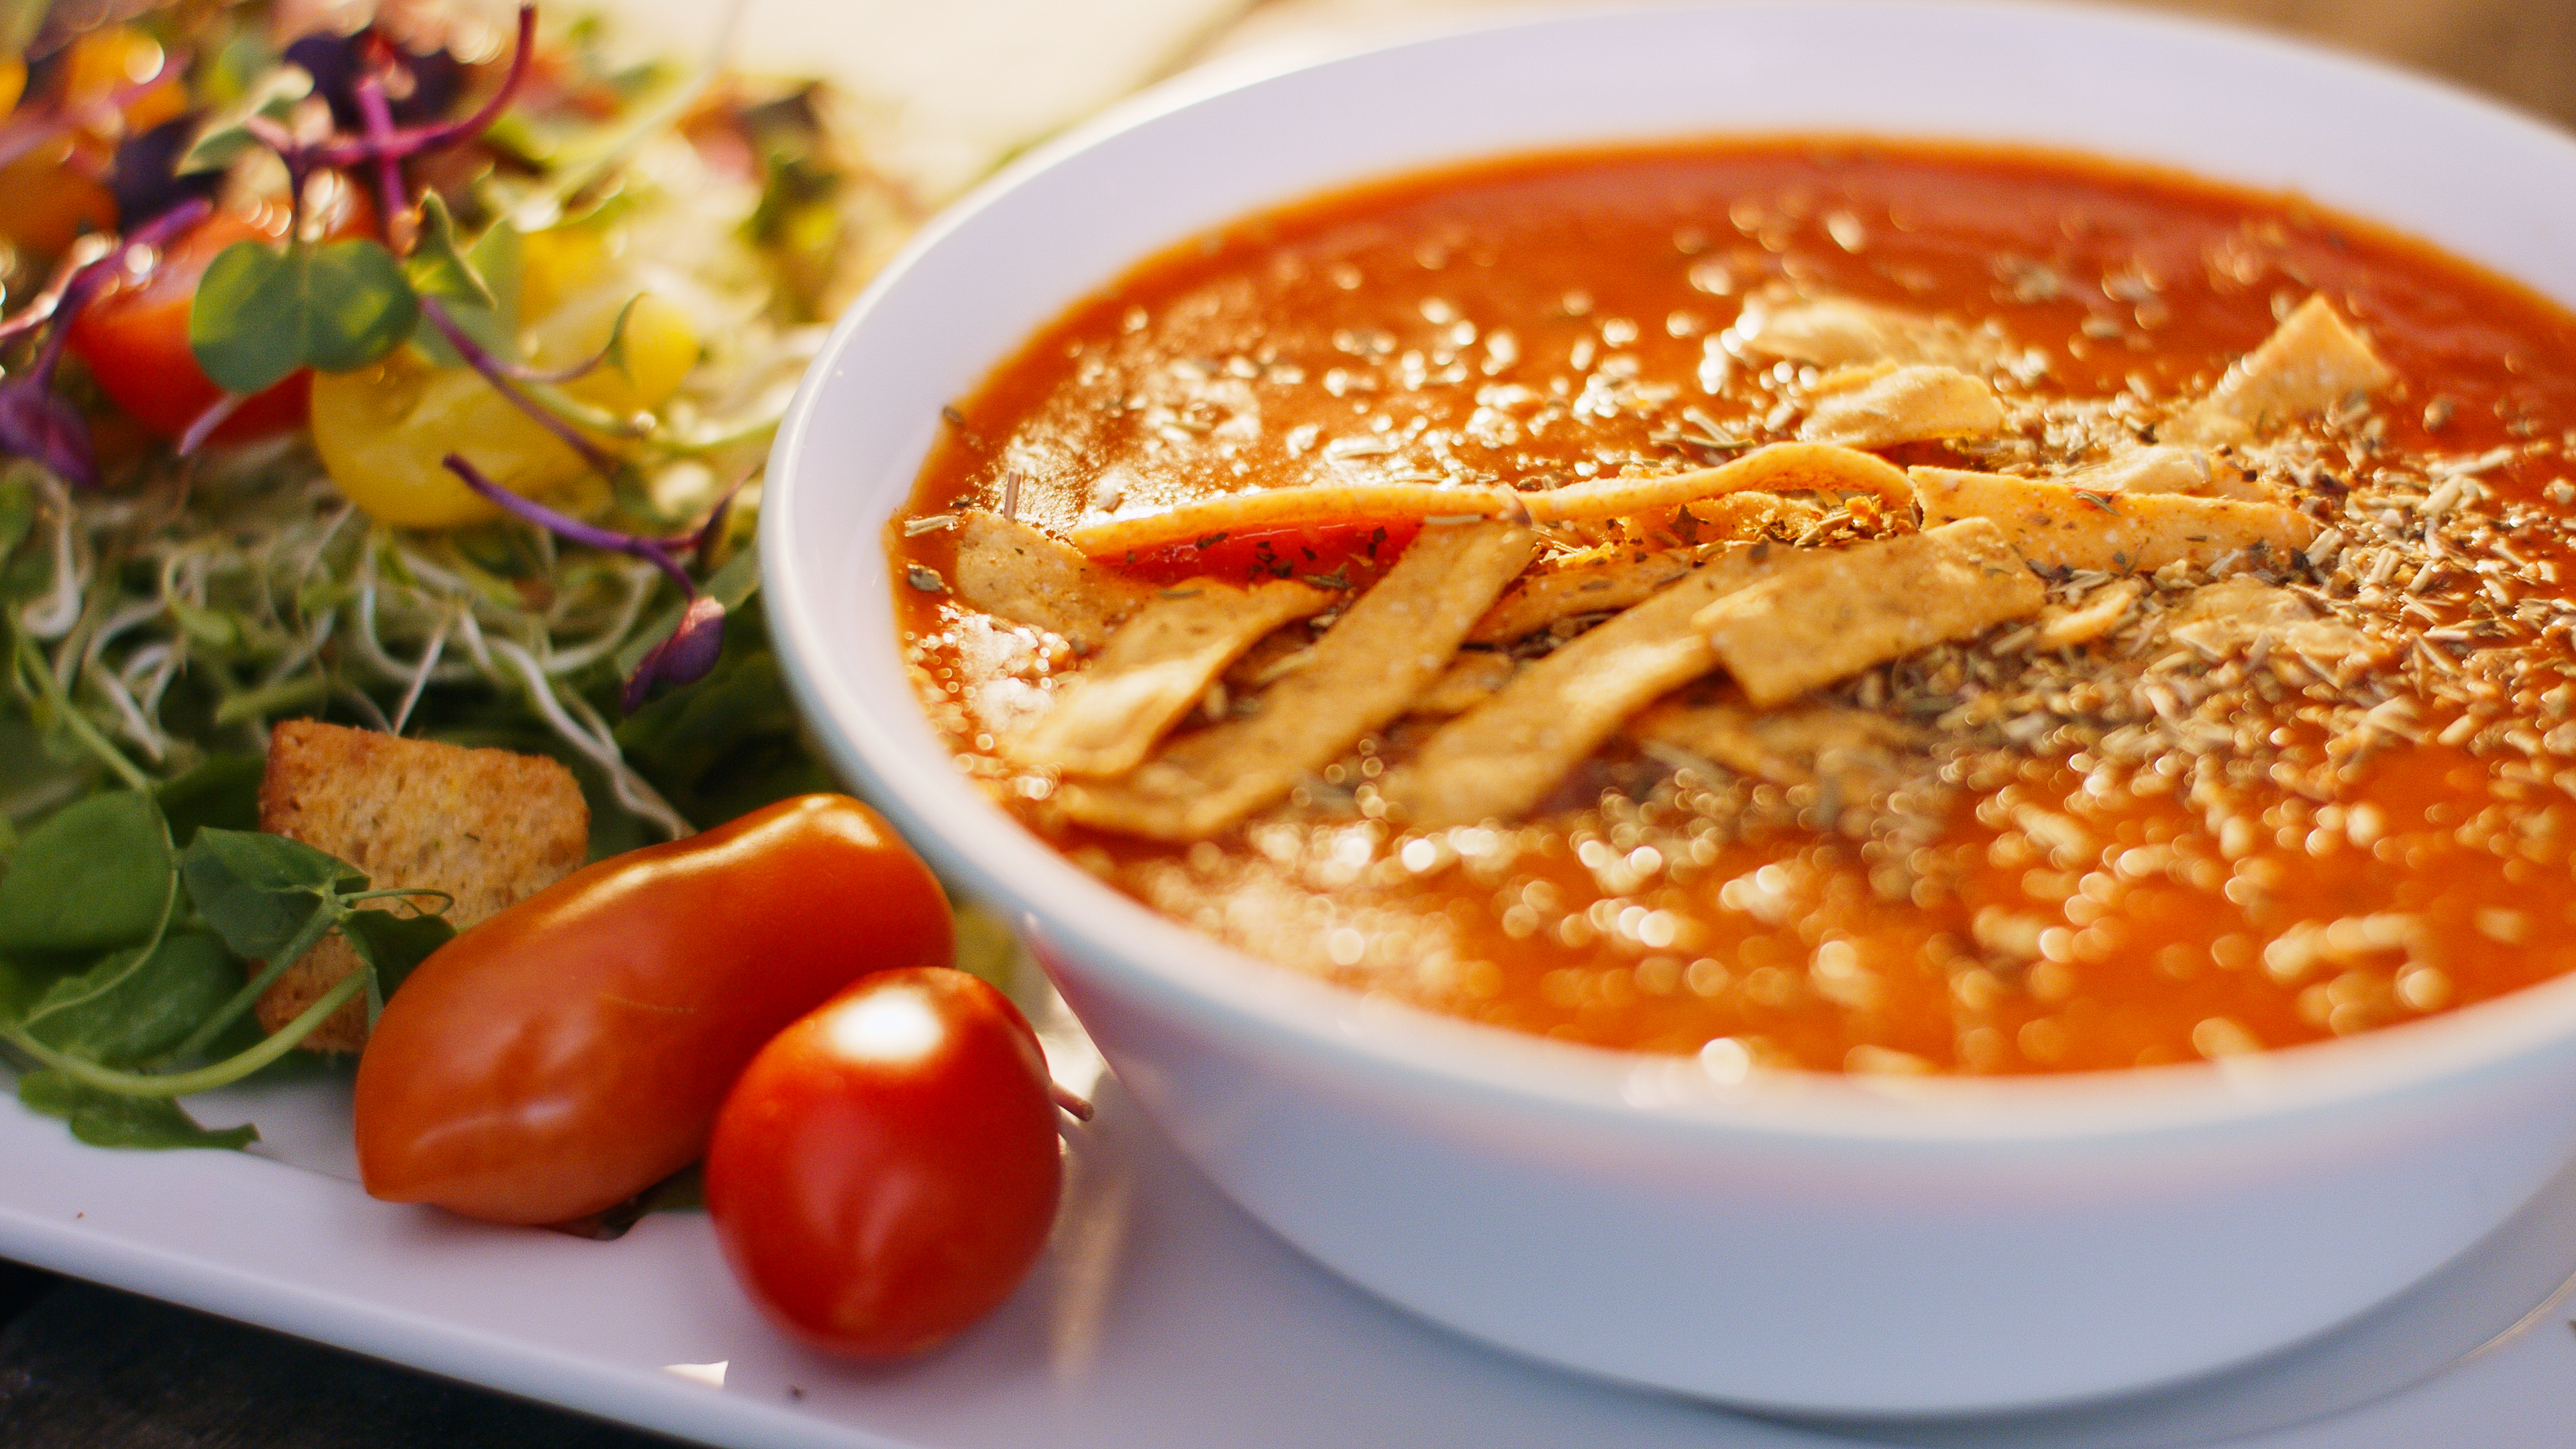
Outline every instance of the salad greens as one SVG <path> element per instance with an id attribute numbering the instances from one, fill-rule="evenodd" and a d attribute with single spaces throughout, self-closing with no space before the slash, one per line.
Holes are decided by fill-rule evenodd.
<path id="1" fill-rule="evenodd" d="M 250 1128 L 202 1129 L 173 1100 L 269 1067 L 352 996 L 373 1009 L 449 933 L 437 900 L 257 828 L 256 794 L 269 722 L 298 716 L 564 759 L 590 798 L 594 857 L 665 838 L 832 781 L 806 744 L 756 610 L 758 463 L 828 309 L 918 211 L 835 134 L 830 93 L 624 60 L 591 20 L 477 36 L 472 25 L 281 36 L 267 6 L 175 7 L 73 31 L 62 6 L 1 0 L 0 194 L 8 199 L 19 157 L 69 156 L 45 199 L 62 235 L 0 204 L 0 1065 L 20 1067 L 19 1097 L 87 1141 L 135 1147 L 242 1146 Z M 365 967 L 279 1033 L 259 1036 L 249 1007 L 301 953 L 338 933 Z M 121 371 L 201 371 L 206 404 L 172 425 L 152 421 L 117 385 Z M 185 289 L 165 328 L 175 361 L 121 351 L 163 283 Z M 244 434 L 263 407 L 289 423 Z"/>

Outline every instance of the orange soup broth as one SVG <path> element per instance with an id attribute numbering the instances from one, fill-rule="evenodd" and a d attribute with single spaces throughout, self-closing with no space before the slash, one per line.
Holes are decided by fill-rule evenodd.
<path id="1" fill-rule="evenodd" d="M 951 534 L 891 532 L 900 623 L 923 699 L 965 768 L 1036 831 L 1126 893 L 1259 957 L 1467 1019 L 1616 1048 L 1729 1052 L 1783 1067 L 2010 1072 L 2110 1069 L 2319 1040 L 2502 994 L 2576 967 L 2567 637 L 2553 576 L 2567 566 L 2567 448 L 2576 441 L 2576 318 L 2519 288 L 2401 238 L 2286 200 L 2075 158 L 1977 149 L 1785 140 L 1529 157 L 1382 183 L 1254 217 L 1157 256 L 1054 321 L 957 408 L 912 500 L 914 516 L 977 505 L 1060 531 L 1088 512 L 1321 480 L 1347 460 L 1512 486 L 1715 461 L 1693 438 L 1759 436 L 1794 368 L 1729 352 L 1720 338 L 1750 291 L 1778 284 L 1993 323 L 2034 362 L 2023 396 L 2134 399 L 2147 410 L 2199 395 L 2311 290 L 2333 299 L 2401 379 L 2358 425 L 2328 437 L 2300 501 L 2357 542 L 2415 520 L 2356 513 L 2345 495 L 2395 458 L 2488 455 L 2481 523 L 2522 567 L 2461 572 L 2387 604 L 2474 631 L 2507 620 L 2512 649 L 2438 648 L 2392 667 L 2421 700 L 2404 733 L 2353 743 L 2277 698 L 2256 749 L 2113 759 L 2081 730 L 2051 730 L 2006 760 L 1958 768 L 1929 835 L 1858 836 L 1771 785 L 1714 780 L 1614 742 L 1526 822 L 1422 835 L 1350 805 L 1424 730 L 1411 720 L 1373 737 L 1294 800 L 1213 841 L 1167 846 L 1069 826 L 1045 807 L 1052 781 L 1013 770 L 992 747 L 1009 700 L 1080 666 L 1059 643 L 902 584 L 903 564 L 950 568 Z M 1300 572 L 1373 574 L 1403 543 L 1353 531 L 1279 541 Z M 1236 548 L 1115 561 L 1161 579 L 1260 567 Z M 1979 467 L 1941 445 L 1908 445 L 1893 460 Z M 1893 686 L 1952 698 L 1901 660 Z M 2402 945 L 2371 924 L 2406 916 Z"/>

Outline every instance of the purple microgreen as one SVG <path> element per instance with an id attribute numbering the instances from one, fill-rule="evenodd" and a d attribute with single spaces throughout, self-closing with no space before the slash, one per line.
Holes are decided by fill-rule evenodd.
<path id="1" fill-rule="evenodd" d="M 680 685 L 695 682 L 711 672 L 721 654 L 726 612 L 722 602 L 703 592 L 690 599 L 677 626 L 670 635 L 647 651 L 634 673 L 626 680 L 621 695 L 621 708 L 630 714 L 640 707 L 658 684 Z"/>
<path id="2" fill-rule="evenodd" d="M 649 561 L 680 587 L 687 602 L 674 632 L 645 653 L 623 686 L 622 707 L 631 713 L 657 685 L 693 683 L 711 671 L 721 650 L 726 609 L 722 601 L 702 591 L 674 556 L 674 547 L 698 549 L 713 537 L 732 498 L 730 493 L 702 528 L 677 539 L 656 539 L 609 529 L 560 513 L 493 482 L 460 455 L 450 453 L 442 464 L 476 493 L 513 516 L 576 543 Z"/>
<path id="3" fill-rule="evenodd" d="M 603 476 L 615 477 L 621 464 L 595 442 L 525 392 L 509 376 L 506 367 L 453 319 L 439 298 L 422 298 L 421 313 L 461 358 L 516 407 L 570 447 Z"/>
<path id="4" fill-rule="evenodd" d="M 215 170 L 179 174 L 179 160 L 191 147 L 200 118 L 194 114 L 173 119 L 119 142 L 108 181 L 121 226 L 131 229 L 192 199 L 212 200 L 223 184 L 223 175 Z"/>
<path id="5" fill-rule="evenodd" d="M 59 262 L 51 278 L 18 315 L 0 322 L 0 345 L 42 325 L 55 315 L 73 285 L 90 265 L 114 253 L 118 248 L 107 238 L 92 234 L 76 241 Z"/>
<path id="6" fill-rule="evenodd" d="M 66 481 L 82 488 L 95 487 L 99 480 L 95 451 L 85 419 L 74 405 L 47 387 L 43 377 L 32 374 L 0 382 L 0 454 L 28 459 L 44 467 Z"/>
<path id="7" fill-rule="evenodd" d="M 464 82 L 464 65 L 444 49 L 421 53 L 407 51 L 371 26 L 344 37 L 325 31 L 306 35 L 287 47 L 284 58 L 313 77 L 315 90 L 327 101 L 338 126 L 355 129 L 363 124 L 364 110 L 356 95 L 359 82 L 370 73 L 391 74 L 386 85 L 392 122 L 411 126 L 437 120 L 455 102 Z"/>
<path id="8" fill-rule="evenodd" d="M 176 451 L 182 457 L 193 456 L 204 444 L 209 436 L 227 420 L 247 401 L 249 394 L 225 393 L 198 414 L 189 424 L 178 441 Z"/>
<path id="9" fill-rule="evenodd" d="M 516 43 L 510 66 L 499 89 L 472 114 L 456 121 L 399 130 L 380 140 L 373 137 L 330 141 L 310 149 L 309 158 L 313 164 L 346 169 L 380 156 L 405 158 L 470 140 L 489 128 L 503 113 L 525 80 L 533 53 L 536 13 L 533 5 L 523 3 L 518 12 Z"/>
<path id="10" fill-rule="evenodd" d="M 692 597 L 698 588 L 664 541 L 609 529 L 567 515 L 533 501 L 489 479 L 459 454 L 450 453 L 441 460 L 445 467 L 478 494 L 514 516 L 577 543 L 651 562 Z"/>
<path id="11" fill-rule="evenodd" d="M 355 99 L 368 139 L 379 147 L 373 159 L 378 191 L 378 206 L 388 241 L 398 256 L 409 253 L 408 237 L 397 238 L 410 203 L 398 160 L 386 147 L 395 133 L 392 112 L 381 77 L 373 72 L 359 76 L 355 83 Z"/>

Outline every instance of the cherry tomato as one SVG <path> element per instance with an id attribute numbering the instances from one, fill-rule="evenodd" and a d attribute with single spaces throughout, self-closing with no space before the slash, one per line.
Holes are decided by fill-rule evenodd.
<path id="1" fill-rule="evenodd" d="M 69 134 L 58 136 L 0 169 L 0 235 L 39 255 L 57 255 L 84 230 L 111 230 L 116 224 L 115 203 L 101 180 L 118 136 L 143 132 L 186 111 L 186 90 L 175 73 L 127 97 L 120 108 L 97 116 Z M 23 59 L 0 60 L 0 114 L 7 114 L 17 101 L 74 108 L 94 107 L 123 88 L 147 81 L 163 68 L 164 50 L 144 32 L 125 25 L 91 30 L 72 43 L 63 55 L 43 98 L 22 97 L 26 76 Z"/>
<path id="2" fill-rule="evenodd" d="M 283 205 L 266 205 L 251 213 L 222 212 L 210 217 L 170 246 L 152 270 L 138 279 L 120 280 L 93 298 L 73 319 L 69 342 L 110 399 L 127 414 L 163 437 L 177 438 L 223 394 L 197 365 L 187 339 L 190 310 L 202 273 L 221 251 L 243 239 L 278 240 L 287 232 L 288 214 Z M 304 422 L 310 373 L 300 370 L 243 403 L 208 436 L 215 442 L 247 441 L 288 431 Z M 360 189 L 338 182 L 316 185 L 307 193 L 315 228 L 334 238 L 371 233 L 377 224 L 374 209 Z"/>
<path id="3" fill-rule="evenodd" d="M 792 1334 L 822 1349 L 875 1359 L 917 1353 L 955 1335 L 1004 1301 L 1034 1262 L 1050 1229 L 1060 1189 L 1061 1159 L 1044 1056 L 1026 1020 L 999 991 L 965 972 L 930 969 L 873 974 L 790 1027 L 753 1059 L 722 1108 L 705 1167 L 706 1198 L 721 1246 L 742 1285 L 769 1316 Z"/>
<path id="4" fill-rule="evenodd" d="M 379 1199 L 434 1203 L 478 1219 L 531 1224 L 565 1221 L 611 1207 L 698 1158 L 726 1093 L 745 1064 L 778 1031 L 866 972 L 951 962 L 954 925 L 936 880 L 877 814 L 846 796 L 810 795 L 781 802 L 694 837 L 601 860 L 465 931 L 418 966 L 387 1003 L 361 1059 L 355 1085 L 356 1145 L 364 1186 Z"/>

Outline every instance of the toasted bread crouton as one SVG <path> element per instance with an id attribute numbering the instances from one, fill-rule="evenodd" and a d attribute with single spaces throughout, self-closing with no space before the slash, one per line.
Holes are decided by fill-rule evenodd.
<path id="1" fill-rule="evenodd" d="M 413 887 L 447 892 L 454 898 L 445 918 L 461 931 L 566 875 L 586 861 L 588 810 L 574 776 L 558 761 L 495 749 L 471 749 L 309 721 L 289 721 L 273 729 L 260 794 L 260 828 L 305 843 L 352 863 L 378 888 Z M 356 957 L 336 934 L 314 947 L 261 997 L 256 1014 L 270 1032 L 289 1022 L 356 968 Z M 310 1050 L 358 1051 L 367 1038 L 364 1002 L 352 999 L 301 1044 Z M 399 908 L 388 900 L 370 903 L 371 908 Z"/>

